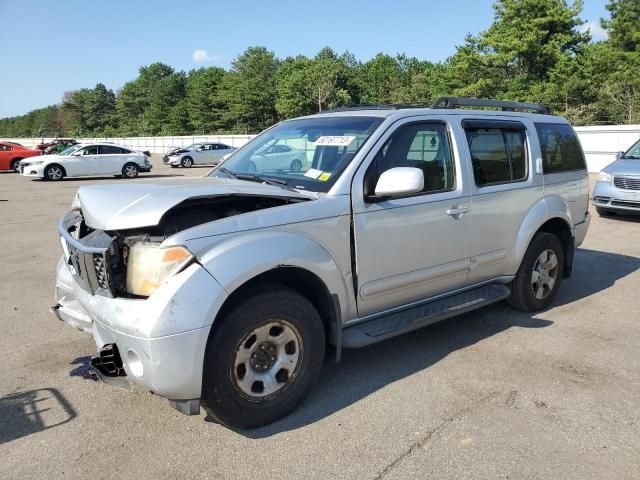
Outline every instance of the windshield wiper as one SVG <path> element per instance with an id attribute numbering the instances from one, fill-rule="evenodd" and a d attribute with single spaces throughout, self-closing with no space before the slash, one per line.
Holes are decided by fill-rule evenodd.
<path id="1" fill-rule="evenodd" d="M 226 174 L 232 178 L 242 180 L 264 183 L 274 186 L 278 186 L 291 191 L 297 191 L 289 186 L 285 180 L 269 178 L 255 174 L 242 174 L 233 172 L 224 167 L 219 167 L 217 170 L 221 171 Z"/>

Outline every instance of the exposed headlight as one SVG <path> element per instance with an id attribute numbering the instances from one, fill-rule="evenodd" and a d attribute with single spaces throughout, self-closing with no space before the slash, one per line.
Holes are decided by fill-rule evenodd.
<path id="1" fill-rule="evenodd" d="M 597 179 L 599 181 L 607 182 L 611 182 L 613 178 L 612 174 L 602 171 L 600 172 L 599 173 Z"/>
<path id="2" fill-rule="evenodd" d="M 129 293 L 142 296 L 149 296 L 168 278 L 182 270 L 194 257 L 186 248 L 179 246 L 164 248 L 146 243 L 136 243 L 129 250 L 126 279 L 126 288 Z"/>

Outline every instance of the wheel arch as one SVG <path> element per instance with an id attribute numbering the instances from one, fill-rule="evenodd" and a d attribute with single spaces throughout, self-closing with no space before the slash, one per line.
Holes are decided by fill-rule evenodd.
<path id="1" fill-rule="evenodd" d="M 556 235 L 560 240 L 563 246 L 564 256 L 564 274 L 567 278 L 571 276 L 575 246 L 573 225 L 571 219 L 571 211 L 566 201 L 560 197 L 552 197 L 540 200 L 531 209 L 521 225 L 517 238 L 516 264 L 514 269 L 518 269 L 535 234 L 539 232 L 546 232 Z"/>
<path id="2" fill-rule="evenodd" d="M 265 288 L 269 285 L 281 285 L 298 292 L 310 301 L 318 311 L 322 319 L 328 339 L 339 347 L 342 328 L 343 311 L 347 306 L 350 296 L 348 285 L 338 267 L 338 263 L 329 252 L 318 243 L 300 235 L 287 232 L 271 232 L 247 234 L 224 241 L 212 248 L 198 259 L 201 263 L 226 291 L 228 296 L 214 318 L 212 331 L 227 312 L 246 296 L 248 292 Z"/>
<path id="3" fill-rule="evenodd" d="M 61 164 L 56 162 L 52 162 L 45 165 L 42 171 L 43 171 L 43 175 L 47 168 L 51 167 L 52 166 L 57 166 L 61 168 L 64 175 L 64 176 L 68 176 L 67 173 L 66 168 Z"/>

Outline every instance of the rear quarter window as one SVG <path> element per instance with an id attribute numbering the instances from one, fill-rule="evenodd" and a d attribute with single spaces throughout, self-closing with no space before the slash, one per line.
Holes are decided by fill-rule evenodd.
<path id="1" fill-rule="evenodd" d="M 581 170 L 586 170 L 586 165 L 583 153 L 578 139 L 572 128 L 566 124 L 536 123 L 535 125 L 539 139 L 542 153 L 544 174 Z"/>

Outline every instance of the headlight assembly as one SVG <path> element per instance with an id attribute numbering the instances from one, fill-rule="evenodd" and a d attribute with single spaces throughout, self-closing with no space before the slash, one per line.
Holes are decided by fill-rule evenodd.
<path id="1" fill-rule="evenodd" d="M 177 246 L 163 248 L 159 246 L 141 242 L 133 245 L 129 250 L 127 265 L 126 282 L 127 291 L 131 294 L 143 296 L 149 296 L 166 280 L 186 267 L 195 258 L 185 247 Z"/>
<path id="2" fill-rule="evenodd" d="M 613 177 L 612 174 L 602 171 L 600 172 L 599 173 L 597 179 L 599 181 L 607 182 L 611 182 Z"/>

